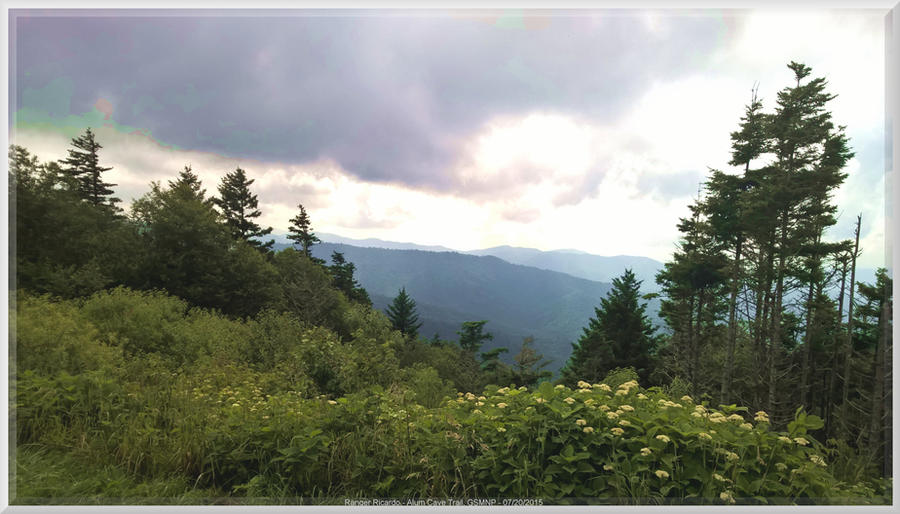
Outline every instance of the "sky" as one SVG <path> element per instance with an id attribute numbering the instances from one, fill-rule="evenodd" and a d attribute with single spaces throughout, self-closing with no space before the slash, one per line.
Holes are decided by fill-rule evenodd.
<path id="1" fill-rule="evenodd" d="M 11 142 L 24 146 L 44 161 L 64 158 L 71 139 L 90 126 L 103 146 L 100 163 L 113 168 L 106 176 L 126 206 L 149 190 L 150 181 L 168 182 L 189 164 L 212 195 L 223 175 L 241 166 L 253 180 L 262 213 L 260 223 L 284 234 L 300 203 L 308 210 L 314 230 L 354 238 L 375 238 L 468 250 L 508 244 L 547 250 L 566 248 L 602 255 L 642 255 L 665 262 L 676 248 L 678 218 L 685 216 L 710 168 L 730 172 L 730 133 L 736 129 L 755 83 L 766 110 L 773 111 L 777 92 L 792 84 L 789 61 L 805 62 L 839 96 L 829 104 L 836 123 L 845 126 L 855 155 L 846 168 L 849 177 L 834 196 L 841 217 L 828 234 L 832 240 L 851 237 L 856 214 L 863 213 L 860 265 L 873 268 L 885 264 L 884 10 L 745 10 L 413 11 L 209 11 L 199 14 L 183 11 L 10 11 L 9 129 Z"/>

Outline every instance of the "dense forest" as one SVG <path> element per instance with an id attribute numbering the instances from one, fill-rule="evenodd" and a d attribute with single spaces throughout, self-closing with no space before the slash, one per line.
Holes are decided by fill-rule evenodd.
<path id="1" fill-rule="evenodd" d="M 791 62 L 791 83 L 779 92 L 770 112 L 755 93 L 732 135 L 731 171 L 711 170 L 686 219 L 674 220 L 682 236 L 672 258 L 656 277 L 657 293 L 640 295 L 641 282 L 626 268 L 605 297 L 595 299 L 594 313 L 558 376 L 546 370 L 547 361 L 526 336 L 517 347 L 484 347 L 492 338 L 488 318 L 463 321 L 453 341 L 422 334 L 415 299 L 401 288 L 388 308 L 379 312 L 355 276 L 356 266 L 339 251 L 318 259 L 313 219 L 301 203 L 289 224 L 290 247 L 274 251 L 270 227 L 262 227 L 252 178 L 241 167 L 225 175 L 210 194 L 189 165 L 124 208 L 104 176 L 101 146 L 90 129 L 72 140 L 67 159 L 48 163 L 15 144 L 9 148 L 11 432 L 11 503 L 335 503 L 386 498 L 405 502 L 498 500 L 538 503 L 891 504 L 891 279 L 883 268 L 872 284 L 855 280 L 861 220 L 856 218 L 856 240 L 832 241 L 827 230 L 839 223 L 833 197 L 853 153 L 843 128 L 832 121 L 826 81 L 804 65 Z M 659 301 L 663 330 L 652 325 L 646 305 Z"/>

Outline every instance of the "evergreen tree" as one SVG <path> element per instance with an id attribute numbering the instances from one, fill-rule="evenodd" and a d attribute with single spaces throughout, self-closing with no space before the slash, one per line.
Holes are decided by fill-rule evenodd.
<path id="1" fill-rule="evenodd" d="M 522 386 L 530 387 L 535 385 L 542 380 L 552 377 L 552 371 L 541 369 L 548 365 L 549 361 L 544 360 L 543 355 L 539 353 L 532 347 L 533 337 L 526 337 L 523 341 L 520 352 L 514 356 L 514 363 L 509 372 L 510 377 L 509 382 Z"/>
<path id="2" fill-rule="evenodd" d="M 263 229 L 253 220 L 262 214 L 258 209 L 258 196 L 252 193 L 249 188 L 255 180 L 247 178 L 245 171 L 239 167 L 235 171 L 225 175 L 218 188 L 219 196 L 213 202 L 221 209 L 226 225 L 235 239 L 247 241 L 251 245 L 265 253 L 270 252 L 275 240 L 263 241 L 255 239 L 269 234 L 273 231 L 271 227 Z"/>
<path id="3" fill-rule="evenodd" d="M 302 204 L 298 204 L 299 212 L 294 218 L 290 219 L 289 233 L 286 237 L 293 241 L 295 245 L 299 245 L 303 253 L 311 259 L 318 260 L 313 258 L 311 254 L 311 247 L 315 244 L 321 242 L 312 230 L 310 218 Z"/>
<path id="4" fill-rule="evenodd" d="M 423 324 L 418 321 L 418 316 L 416 312 L 416 302 L 406 293 L 405 287 L 400 289 L 399 293 L 394 299 L 392 303 L 385 311 L 394 329 L 399 331 L 409 339 L 416 339 L 419 329 Z"/>
<path id="5" fill-rule="evenodd" d="M 68 157 L 61 162 L 64 164 L 63 171 L 77 181 L 77 189 L 80 197 L 96 206 L 106 205 L 112 207 L 121 200 L 112 196 L 113 190 L 109 188 L 117 184 L 103 182 L 101 174 L 113 168 L 100 166 L 98 153 L 102 146 L 96 141 L 93 133 L 89 127 L 83 135 L 72 139 L 72 147 L 68 151 Z"/>
<path id="6" fill-rule="evenodd" d="M 474 355 L 481 347 L 485 342 L 493 339 L 493 334 L 484 332 L 484 326 L 489 320 L 482 320 L 480 321 L 467 321 L 462 323 L 461 330 L 456 333 L 459 335 L 459 346 L 465 351 Z"/>
<path id="7" fill-rule="evenodd" d="M 626 269 L 623 275 L 613 280 L 613 288 L 595 309 L 595 317 L 591 318 L 579 341 L 573 345 L 573 353 L 562 372 L 564 381 L 568 383 L 580 380 L 599 381 L 611 370 L 616 368 L 635 367 L 643 382 L 649 377 L 658 340 L 654 334 L 655 330 L 645 314 L 646 304 L 639 303 L 641 281 L 637 280 L 630 269 Z"/>
<path id="8" fill-rule="evenodd" d="M 371 305 L 371 300 L 366 290 L 360 286 L 354 276 L 355 270 L 355 265 L 351 262 L 346 261 L 346 260 L 341 252 L 333 251 L 332 256 L 332 264 L 328 268 L 332 276 L 334 287 L 343 293 L 351 301 L 365 305 Z"/>

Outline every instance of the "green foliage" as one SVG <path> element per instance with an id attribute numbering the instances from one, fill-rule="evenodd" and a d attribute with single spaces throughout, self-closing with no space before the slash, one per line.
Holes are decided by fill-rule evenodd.
<path id="1" fill-rule="evenodd" d="M 532 348 L 533 338 L 527 336 L 522 343 L 521 350 L 514 357 L 514 363 L 509 369 L 507 382 L 520 386 L 530 387 L 545 379 L 549 379 L 552 375 L 551 371 L 541 369 L 548 365 L 548 361 L 544 361 L 542 355 Z"/>
<path id="2" fill-rule="evenodd" d="M 52 300 L 49 296 L 34 297 L 26 295 L 18 295 L 15 312 L 10 312 L 10 340 L 15 342 L 15 366 L 18 373 L 30 371 L 42 374 L 49 374 L 63 372 L 73 375 L 92 370 L 109 370 L 123 365 L 121 349 L 102 343 L 98 329 L 72 304 Z"/>
<path id="3" fill-rule="evenodd" d="M 418 316 L 416 312 L 416 302 L 406 292 L 405 287 L 400 290 L 390 306 L 385 311 L 394 329 L 399 331 L 405 336 L 410 339 L 416 339 L 419 329 L 423 324 L 418 321 Z"/>
<path id="4" fill-rule="evenodd" d="M 474 354 L 478 351 L 485 342 L 493 339 L 493 335 L 484 331 L 484 325 L 489 321 L 485 320 L 479 321 L 467 321 L 462 323 L 461 330 L 456 333 L 459 335 L 459 346 L 465 351 Z"/>
<path id="5" fill-rule="evenodd" d="M 331 256 L 332 262 L 328 269 L 332 277 L 334 287 L 343 293 L 350 301 L 369 306 L 373 305 L 365 289 L 360 286 L 354 276 L 355 270 L 355 264 L 346 260 L 341 252 L 334 251 Z"/>
<path id="6" fill-rule="evenodd" d="M 94 135 L 90 128 L 87 128 L 84 134 L 71 140 L 72 147 L 68 151 L 68 157 L 61 162 L 66 166 L 62 170 L 77 183 L 77 191 L 79 196 L 94 206 L 113 208 L 120 199 L 112 197 L 113 191 L 111 187 L 117 185 L 103 182 L 101 174 L 113 168 L 100 166 L 98 153 L 102 146 L 95 140 Z"/>
<path id="7" fill-rule="evenodd" d="M 573 353 L 562 373 L 564 381 L 570 384 L 579 379 L 598 380 L 612 369 L 619 367 L 631 366 L 637 369 L 640 377 L 645 380 L 649 377 L 653 366 L 652 358 L 659 340 L 654 334 L 655 330 L 645 314 L 646 304 L 640 304 L 640 283 L 630 269 L 626 269 L 622 276 L 613 280 L 613 288 L 606 298 L 601 299 L 601 305 L 595 309 L 595 316 L 589 320 L 589 325 L 584 328 L 584 333 L 577 343 L 573 344 Z"/>
<path id="8" fill-rule="evenodd" d="M 263 229 L 253 220 L 262 214 L 258 209 L 258 196 L 250 192 L 250 187 L 256 179 L 248 179 L 244 170 L 239 167 L 233 172 L 228 173 L 223 177 L 218 189 L 219 197 L 212 200 L 221 210 L 226 225 L 234 239 L 244 241 L 264 253 L 271 251 L 274 240 L 264 242 L 257 239 L 272 233 L 272 227 Z"/>
<path id="9" fill-rule="evenodd" d="M 294 217 L 290 219 L 289 231 L 287 238 L 293 241 L 295 245 L 299 245 L 306 257 L 315 261 L 321 264 L 323 261 L 313 258 L 311 252 L 311 247 L 315 244 L 321 242 L 312 230 L 311 221 L 305 209 L 302 204 L 298 204 L 299 213 Z"/>

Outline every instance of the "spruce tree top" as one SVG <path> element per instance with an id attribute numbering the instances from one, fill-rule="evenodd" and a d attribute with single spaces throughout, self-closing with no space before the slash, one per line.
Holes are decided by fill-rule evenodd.
<path id="1" fill-rule="evenodd" d="M 72 139 L 72 147 L 68 151 L 68 157 L 62 161 L 64 172 L 77 181 L 79 195 L 85 200 L 96 206 L 104 205 L 113 206 L 121 200 L 111 196 L 114 191 L 110 188 L 116 184 L 103 182 L 101 174 L 113 168 L 100 166 L 98 153 L 102 146 L 97 142 L 91 129 L 87 128 L 84 134 Z"/>

